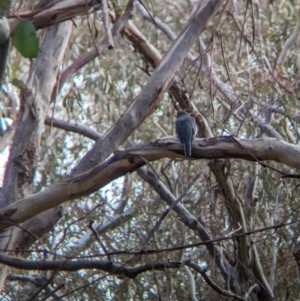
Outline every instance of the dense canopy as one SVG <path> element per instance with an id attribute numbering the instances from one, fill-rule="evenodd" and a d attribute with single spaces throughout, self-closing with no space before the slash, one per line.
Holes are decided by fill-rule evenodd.
<path id="1" fill-rule="evenodd" d="M 208 0 L 149 1 L 119 0 L 72 0 L 50 1 L 0 1 L 0 82 L 1 86 L 0 105 L 0 300 L 238 300 L 298 300 L 300 256 L 299 235 L 300 209 L 299 205 L 300 157 L 299 137 L 300 81 L 300 4 L 298 0 L 266 1 Z M 182 109 L 195 118 L 198 130 L 190 159 L 184 156 L 183 147 L 175 135 L 176 113 Z M 29 36 L 17 25 L 26 23 L 30 28 Z"/>

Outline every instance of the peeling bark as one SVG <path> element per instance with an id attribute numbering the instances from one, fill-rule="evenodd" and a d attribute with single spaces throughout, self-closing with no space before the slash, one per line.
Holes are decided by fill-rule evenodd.
<path id="1" fill-rule="evenodd" d="M 20 109 L 17 121 L 15 126 L 16 128 L 4 178 L 3 195 L 0 206 L 4 207 L 32 193 L 32 183 L 38 160 L 39 154 L 39 145 L 44 124 L 47 109 L 50 102 L 53 88 L 56 82 L 58 72 L 64 57 L 67 49 L 72 26 L 72 22 L 67 22 L 55 27 L 53 27 L 46 30 L 39 55 L 32 63 L 28 80 L 25 89 L 21 89 L 20 97 L 21 101 Z M 17 238 L 20 232 L 20 228 L 13 228 L 1 242 L 1 249 L 17 249 L 19 240 Z M 7 274 L 7 268 L 2 266 L 0 272 L 0 289 L 1 291 Z"/>

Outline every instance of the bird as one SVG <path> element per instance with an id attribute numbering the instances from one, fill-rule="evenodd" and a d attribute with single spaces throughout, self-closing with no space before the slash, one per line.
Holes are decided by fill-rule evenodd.
<path id="1" fill-rule="evenodd" d="M 181 143 L 183 144 L 184 149 L 184 153 L 186 157 L 191 157 L 192 142 L 194 138 L 197 133 L 197 128 L 196 123 L 194 117 L 190 116 L 187 112 L 183 111 L 179 111 L 177 114 L 176 123 L 176 135 Z"/>

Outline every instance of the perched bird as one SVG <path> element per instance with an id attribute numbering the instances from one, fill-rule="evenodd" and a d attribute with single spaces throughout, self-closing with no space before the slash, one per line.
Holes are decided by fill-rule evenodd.
<path id="1" fill-rule="evenodd" d="M 176 134 L 179 140 L 183 145 L 184 149 L 184 153 L 186 157 L 190 157 L 191 155 L 192 142 L 197 132 L 197 128 L 196 124 L 195 119 L 186 112 L 184 111 L 180 111 L 177 113 L 176 126 Z"/>

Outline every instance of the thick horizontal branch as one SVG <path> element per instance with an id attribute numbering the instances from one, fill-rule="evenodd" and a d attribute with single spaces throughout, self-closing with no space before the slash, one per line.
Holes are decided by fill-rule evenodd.
<path id="1" fill-rule="evenodd" d="M 194 44 L 205 29 L 209 21 L 217 11 L 225 2 L 225 0 L 205 0 L 198 3 L 193 14 L 184 27 L 176 39 L 165 54 L 159 64 L 152 73 L 139 94 L 131 103 L 127 109 L 117 121 L 107 132 L 101 139 L 98 139 L 91 149 L 83 156 L 76 166 L 77 168 L 72 170 L 72 175 L 78 174 L 78 170 L 88 170 L 108 158 L 128 137 L 153 111 L 158 106 L 174 77 L 174 76 L 181 66 L 181 64 L 184 60 L 188 51 Z"/>
<path id="2" fill-rule="evenodd" d="M 0 210 L 0 231 L 5 229 L 15 224 L 21 223 L 34 216 L 42 212 L 55 207 L 69 200 L 76 199 L 90 194 L 105 186 L 112 181 L 128 173 L 134 171 L 148 162 L 155 161 L 166 157 L 171 159 L 184 158 L 182 146 L 175 137 L 165 137 L 146 144 L 138 145 L 127 150 L 117 152 L 110 158 L 102 164 L 98 165 L 86 172 L 74 177 L 59 181 L 49 186 L 42 191 L 20 200 L 11 205 Z M 193 144 L 192 153 L 192 159 L 208 159 L 237 158 L 251 161 L 260 160 L 270 160 L 285 164 L 296 169 L 300 169 L 300 147 L 282 141 L 274 138 L 268 138 L 245 140 L 238 139 L 230 137 L 219 137 L 221 138 L 203 139 L 196 139 Z"/>
<path id="3" fill-rule="evenodd" d="M 99 10 L 102 6 L 101 1 L 83 0 L 65 0 L 61 1 L 57 1 L 56 3 L 48 5 L 41 9 L 36 9 L 31 11 L 19 13 L 18 15 L 9 16 L 8 20 L 12 29 L 17 25 L 20 19 L 27 19 L 32 22 L 36 29 L 40 29 L 45 28 L 64 21 L 69 20 L 75 17 L 89 13 L 89 11 L 93 6 L 93 10 Z"/>
<path id="4" fill-rule="evenodd" d="M 54 118 L 47 116 L 45 119 L 45 124 L 50 126 L 54 126 L 54 127 L 80 134 L 93 140 L 96 140 L 102 136 L 99 133 L 88 127 L 83 125 L 79 125 L 75 123 L 71 122 L 68 122 L 60 119 Z"/>
<path id="5" fill-rule="evenodd" d="M 144 272 L 154 270 L 164 270 L 167 268 L 180 268 L 183 264 L 180 262 L 157 262 L 134 267 L 126 267 L 123 265 L 113 263 L 113 262 L 97 260 L 58 260 L 54 261 L 42 260 L 29 260 L 23 259 L 16 257 L 11 256 L 0 253 L 0 263 L 16 268 L 20 269 L 31 270 L 49 270 L 72 271 L 77 271 L 83 269 L 96 269 L 110 274 L 128 277 L 129 278 L 134 278 L 138 275 Z"/>

